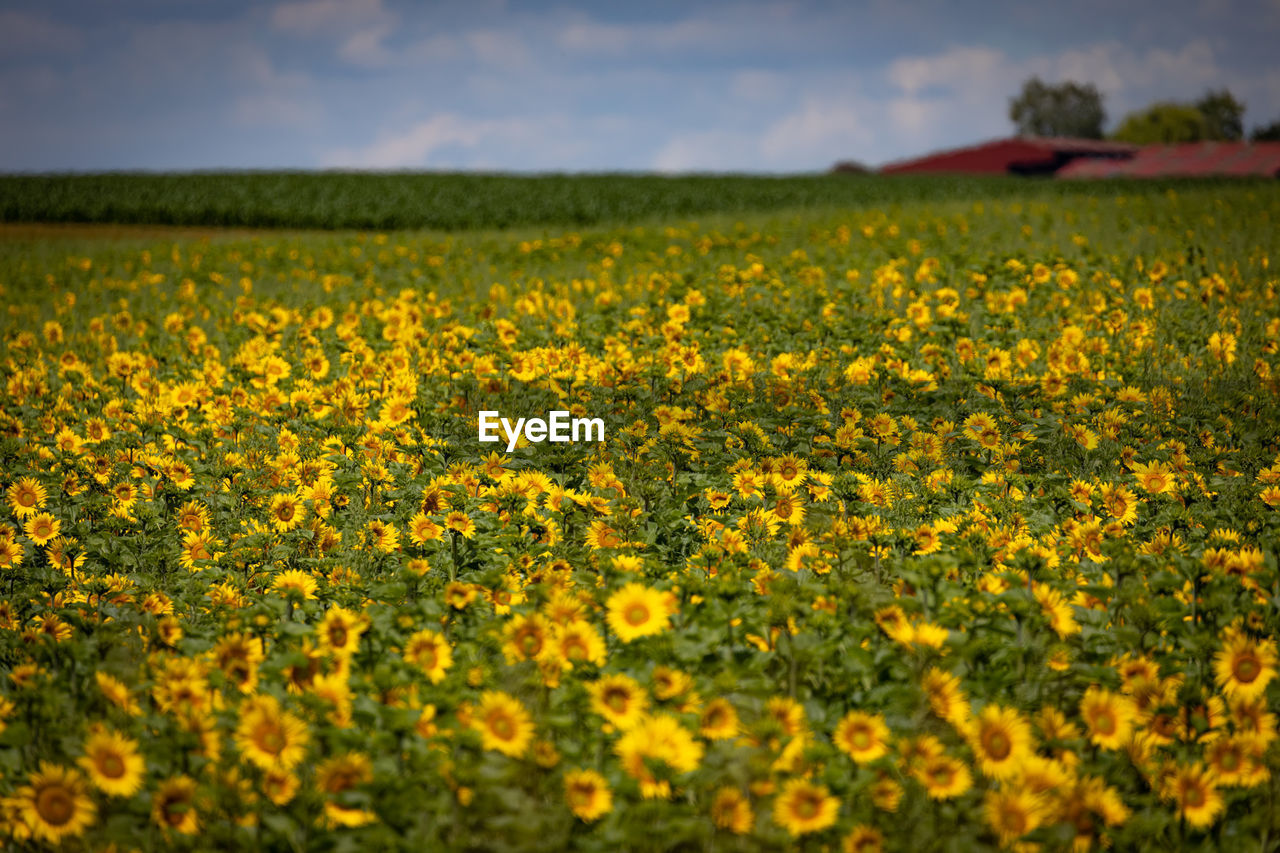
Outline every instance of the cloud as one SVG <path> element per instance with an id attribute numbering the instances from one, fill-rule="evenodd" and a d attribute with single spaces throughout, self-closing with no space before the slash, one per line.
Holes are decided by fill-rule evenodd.
<path id="1" fill-rule="evenodd" d="M 443 113 L 420 122 L 402 132 L 389 134 L 365 147 L 337 149 L 324 156 L 324 165 L 328 167 L 349 167 L 373 169 L 385 169 L 433 166 L 432 155 L 443 148 L 454 146 L 474 147 L 486 141 L 499 140 L 521 140 L 537 129 L 530 120 L 522 118 L 484 119 L 469 118 L 452 113 Z"/>
<path id="2" fill-rule="evenodd" d="M 53 54 L 65 54 L 77 51 L 82 47 L 84 39 L 78 30 L 56 22 L 45 16 L 14 10 L 0 11 L 0 54 L 7 58 Z"/>
<path id="3" fill-rule="evenodd" d="M 760 140 L 759 147 L 761 154 L 770 161 L 779 163 L 794 162 L 816 162 L 824 165 L 870 143 L 874 138 L 866 119 L 869 109 L 865 106 L 859 106 L 860 98 L 851 95 L 839 100 L 813 97 L 807 98 L 799 109 L 776 122 L 765 131 Z"/>
<path id="4" fill-rule="evenodd" d="M 276 6 L 271 15 L 272 26 L 279 31 L 298 37 L 316 37 L 339 38 L 337 56 L 348 64 L 361 67 L 378 68 L 392 64 L 396 58 L 383 42 L 394 30 L 399 18 L 384 7 L 381 0 L 298 0 Z"/>
<path id="5" fill-rule="evenodd" d="M 275 6 L 271 18 L 273 26 L 278 30 L 298 36 L 328 35 L 347 32 L 353 29 L 372 28 L 395 24 L 396 17 L 382 6 L 382 0 L 296 0 Z"/>

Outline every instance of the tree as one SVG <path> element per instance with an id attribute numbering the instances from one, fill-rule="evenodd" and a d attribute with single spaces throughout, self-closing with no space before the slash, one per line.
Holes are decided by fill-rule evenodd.
<path id="1" fill-rule="evenodd" d="M 1255 127 L 1250 135 L 1251 141 L 1280 141 L 1280 118 L 1268 125 Z"/>
<path id="2" fill-rule="evenodd" d="M 1205 118 L 1208 139 L 1214 140 L 1237 141 L 1243 139 L 1243 118 L 1245 111 L 1245 103 L 1238 101 L 1226 88 L 1219 91 L 1209 91 L 1194 105 Z"/>
<path id="3" fill-rule="evenodd" d="M 1010 100 L 1010 118 L 1017 128 L 1019 135 L 1069 137 L 1101 139 L 1106 118 L 1101 95 L 1094 85 L 1067 81 L 1054 85 L 1046 84 L 1036 76 L 1024 82 L 1020 95 Z"/>
<path id="4" fill-rule="evenodd" d="M 1161 102 L 1127 115 L 1113 135 L 1115 140 L 1136 144 L 1163 144 L 1198 141 L 1208 138 L 1208 123 L 1203 113 L 1194 106 L 1169 102 Z"/>

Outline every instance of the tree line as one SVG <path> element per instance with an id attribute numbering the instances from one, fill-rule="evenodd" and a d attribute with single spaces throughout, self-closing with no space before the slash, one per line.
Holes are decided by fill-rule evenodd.
<path id="1" fill-rule="evenodd" d="M 1009 115 L 1020 135 L 1104 139 L 1140 144 L 1156 144 L 1214 140 L 1237 141 L 1244 139 L 1244 117 L 1246 106 L 1227 89 L 1211 90 L 1194 102 L 1161 101 L 1127 114 L 1108 136 L 1103 129 L 1107 118 L 1101 94 L 1094 85 L 1067 81 L 1049 85 L 1036 76 L 1024 82 L 1021 92 L 1010 100 Z M 1280 118 L 1267 125 L 1255 126 L 1249 136 L 1252 141 L 1280 141 Z"/>

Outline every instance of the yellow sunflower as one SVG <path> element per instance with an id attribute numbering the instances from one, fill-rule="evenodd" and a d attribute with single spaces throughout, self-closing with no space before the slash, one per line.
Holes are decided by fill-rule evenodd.
<path id="1" fill-rule="evenodd" d="M 699 729 L 702 736 L 709 740 L 728 740 L 738 736 L 740 729 L 740 722 L 736 711 L 727 699 L 721 697 L 709 701 L 702 709 L 699 716 Z"/>
<path id="2" fill-rule="evenodd" d="M 60 521 L 48 513 L 39 513 L 29 518 L 24 525 L 24 530 L 33 543 L 39 546 L 43 546 L 59 535 L 61 528 Z"/>
<path id="3" fill-rule="evenodd" d="M 1031 755 L 1031 731 L 1029 723 L 1014 709 L 992 704 L 984 707 L 970 727 L 969 739 L 980 769 L 988 777 L 1003 780 L 1016 774 L 1024 760 Z"/>
<path id="4" fill-rule="evenodd" d="M 649 702 L 648 696 L 638 682 L 624 674 L 610 674 L 602 677 L 586 687 L 591 697 L 591 709 L 618 729 L 624 731 L 632 727 L 641 720 Z"/>
<path id="5" fill-rule="evenodd" d="M 304 760 L 310 735 L 304 721 L 281 709 L 278 699 L 269 695 L 259 695 L 244 701 L 241 706 L 240 717 L 235 736 L 237 746 L 247 760 L 264 770 L 290 770 Z"/>
<path id="6" fill-rule="evenodd" d="M 567 771 L 564 778 L 565 797 L 566 802 L 574 815 L 585 822 L 594 822 L 613 808 L 612 794 L 608 782 L 600 773 L 589 769 Z"/>
<path id="7" fill-rule="evenodd" d="M 96 806 L 88 795 L 84 779 L 78 771 L 41 760 L 39 769 L 31 774 L 29 784 L 18 789 L 15 798 L 19 814 L 35 838 L 57 845 L 65 838 L 82 834 L 96 819 Z"/>
<path id="8" fill-rule="evenodd" d="M 186 776 L 179 776 L 168 779 L 161 783 L 153 796 L 152 805 L 152 819 L 167 832 L 171 831 L 186 835 L 194 835 L 198 832 L 200 824 L 195 799 L 197 784 L 195 780 Z"/>
<path id="9" fill-rule="evenodd" d="M 102 730 L 91 733 L 85 744 L 85 755 L 77 761 L 98 789 L 111 796 L 132 796 L 141 787 L 145 770 L 145 760 L 138 753 L 138 742 L 113 732 Z"/>
<path id="10" fill-rule="evenodd" d="M 340 606 L 334 606 L 327 611 L 318 628 L 319 639 L 319 648 L 341 660 L 349 659 L 359 647 L 360 638 L 367 629 L 368 623 L 362 616 Z"/>
<path id="11" fill-rule="evenodd" d="M 520 757 L 526 750 L 536 730 L 528 712 L 518 700 L 508 694 L 498 691 L 485 691 L 471 715 L 471 726 L 480 732 L 484 749 L 497 751 L 511 757 Z"/>
<path id="12" fill-rule="evenodd" d="M 526 615 L 518 615 L 511 619 L 503 628 L 504 643 L 503 652 L 509 663 L 523 660 L 535 660 L 543 656 L 547 651 L 550 632 L 550 626 L 545 617 L 538 613 Z"/>
<path id="13" fill-rule="evenodd" d="M 913 772 L 925 787 L 927 795 L 933 799 L 950 799 L 965 793 L 972 785 L 972 777 L 967 766 L 952 757 L 942 754 L 925 759 L 914 768 Z"/>
<path id="14" fill-rule="evenodd" d="M 328 797 L 324 804 L 324 814 L 329 825 L 337 827 L 360 827 L 376 820 L 376 814 L 357 807 L 348 806 L 333 798 L 373 780 L 372 763 L 366 755 L 355 751 L 328 758 L 316 767 L 316 787 Z"/>
<path id="15" fill-rule="evenodd" d="M 31 477 L 24 477 L 12 485 L 9 490 L 7 496 L 8 503 L 18 518 L 22 519 L 34 514 L 45 505 L 47 498 L 47 491 L 38 481 Z"/>
<path id="16" fill-rule="evenodd" d="M 890 732 L 881 715 L 850 710 L 837 724 L 833 737 L 835 744 L 859 765 L 878 759 L 889 752 Z"/>
<path id="17" fill-rule="evenodd" d="M 670 796 L 669 780 L 657 778 L 654 774 L 662 766 L 677 774 L 691 772 L 699 766 L 703 756 L 703 747 L 674 717 L 664 714 L 644 716 L 617 741 L 614 748 L 625 771 L 640 784 L 642 796 L 649 798 Z"/>
<path id="18" fill-rule="evenodd" d="M 882 853 L 884 840 L 882 833 L 878 830 L 864 824 L 860 824 L 852 829 L 844 838 L 841 845 L 842 853 Z"/>
<path id="19" fill-rule="evenodd" d="M 831 795 L 826 786 L 814 784 L 803 778 L 792 778 L 784 784 L 774 803 L 774 821 L 794 837 L 827 829 L 835 823 L 839 809 L 839 799 Z"/>
<path id="20" fill-rule="evenodd" d="M 621 641 L 630 642 L 638 638 L 660 633 L 669 627 L 669 615 L 663 592 L 637 583 L 629 583 L 609 598 L 607 604 L 607 620 L 610 627 Z"/>
<path id="21" fill-rule="evenodd" d="M 711 815 L 714 825 L 737 835 L 744 835 L 750 832 L 755 822 L 755 817 L 748 798 L 741 790 L 731 787 L 723 787 L 717 793 L 711 805 Z"/>
<path id="22" fill-rule="evenodd" d="M 988 791 L 984 799 L 984 814 L 988 824 L 998 836 L 1002 845 L 1009 846 L 1038 827 L 1046 816 L 1046 803 L 1041 796 L 1025 790 L 1013 789 L 1006 789 L 999 791 Z"/>
<path id="23" fill-rule="evenodd" d="M 438 540 L 442 537 L 444 528 L 437 524 L 424 512 L 419 512 L 410 520 L 408 529 L 410 541 L 421 547 L 428 542 Z"/>
<path id="24" fill-rule="evenodd" d="M 1200 763 L 1190 766 L 1178 766 L 1165 780 L 1163 795 L 1174 802 L 1179 813 L 1192 828 L 1201 829 L 1213 824 L 1224 807 L 1224 801 L 1210 775 Z"/>
<path id="25" fill-rule="evenodd" d="M 575 620 L 565 625 L 553 629 L 549 656 L 558 661 L 566 670 L 578 662 L 602 665 L 606 662 L 606 649 L 604 641 L 593 624 L 583 620 Z"/>
<path id="26" fill-rule="evenodd" d="M 318 584 L 316 579 L 311 573 L 298 569 L 290 569 L 279 572 L 274 578 L 271 587 L 276 592 L 288 597 L 304 600 L 315 600 Z"/>
<path id="27" fill-rule="evenodd" d="M 1134 704 L 1131 698 L 1091 685 L 1080 701 L 1080 713 L 1088 731 L 1088 736 L 1092 743 L 1106 749 L 1120 749 L 1131 735 L 1136 714 Z"/>
<path id="28" fill-rule="evenodd" d="M 1261 694 L 1276 673 L 1277 655 L 1275 644 L 1270 641 L 1254 641 L 1243 633 L 1229 632 L 1222 648 L 1215 654 L 1214 665 L 1215 679 L 1229 699 L 1243 698 L 1247 699 Z"/>
<path id="29" fill-rule="evenodd" d="M 453 662 L 452 649 L 442 634 L 424 628 L 410 636 L 405 645 L 403 654 L 406 661 L 420 668 L 426 676 L 434 685 L 444 679 L 447 670 L 451 667 Z"/>

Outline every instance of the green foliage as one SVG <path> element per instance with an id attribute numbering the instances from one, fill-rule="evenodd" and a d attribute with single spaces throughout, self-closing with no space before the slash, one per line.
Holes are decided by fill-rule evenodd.
<path id="1" fill-rule="evenodd" d="M 1165 144 L 1200 141 L 1209 138 L 1209 125 L 1204 115 L 1194 106 L 1166 102 L 1152 105 L 1146 109 L 1127 114 L 1112 136 L 1115 140 L 1137 144 Z"/>
<path id="2" fill-rule="evenodd" d="M 1102 96 L 1094 85 L 1066 81 L 1056 84 L 1046 84 L 1037 77 L 1033 77 L 1024 83 L 1020 94 L 1010 100 L 1009 116 L 1020 135 L 1101 139 L 1106 118 Z"/>

